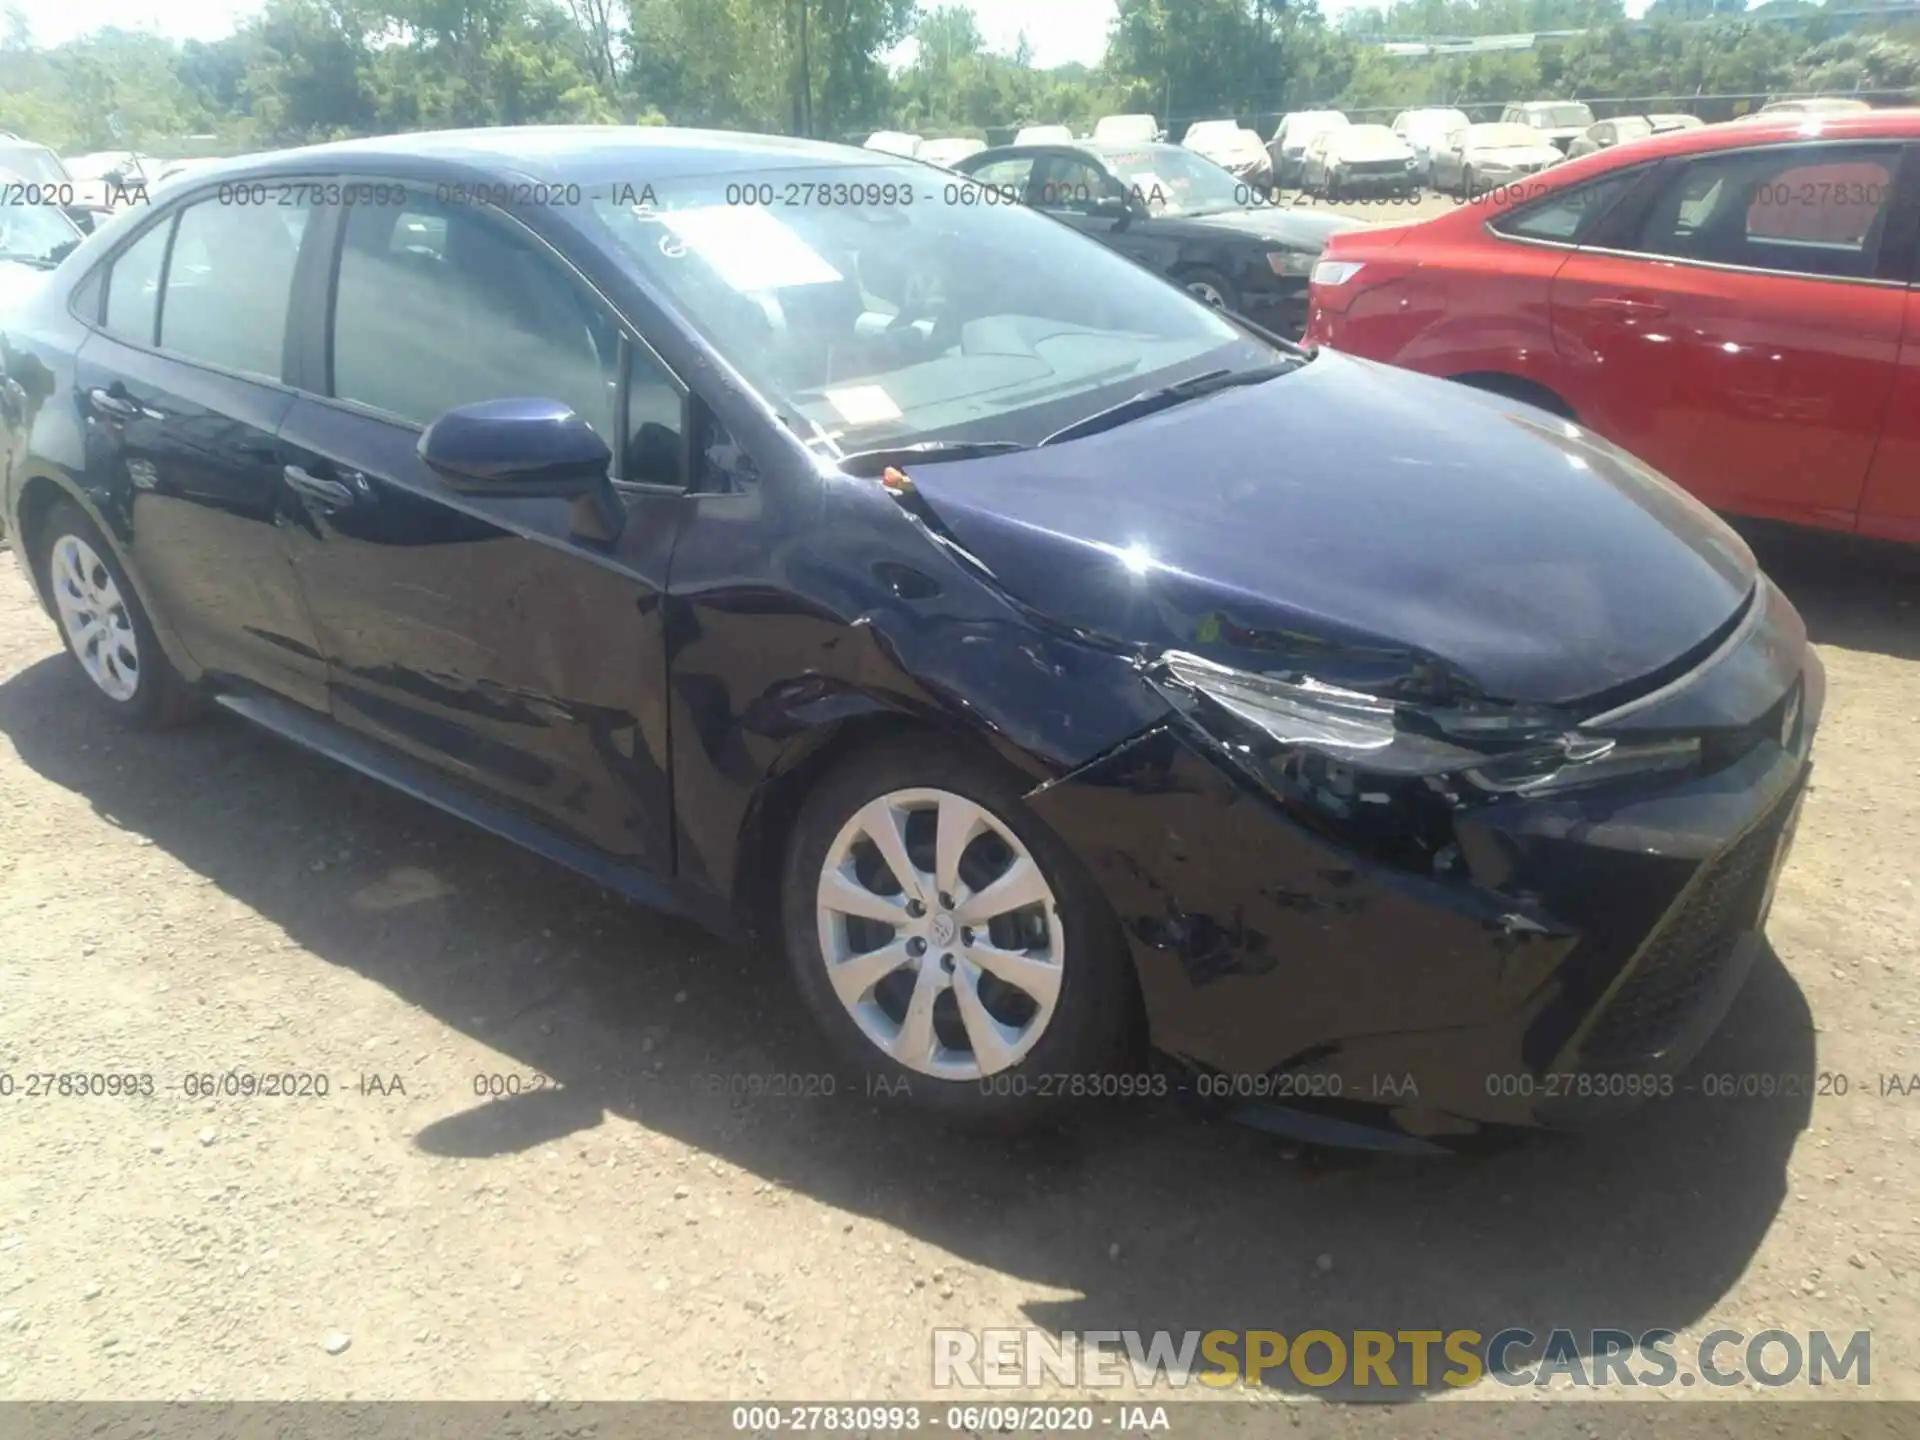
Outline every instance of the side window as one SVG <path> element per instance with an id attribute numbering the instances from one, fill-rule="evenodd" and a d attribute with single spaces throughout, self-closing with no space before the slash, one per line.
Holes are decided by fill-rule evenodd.
<path id="1" fill-rule="evenodd" d="M 169 220 L 155 225 L 113 261 L 107 280 L 107 298 L 103 328 L 110 334 L 129 343 L 150 347 L 155 343 L 160 273 L 173 223 Z"/>
<path id="2" fill-rule="evenodd" d="M 1566 243 L 1578 243 L 1627 187 L 1644 172 L 1635 170 L 1611 174 L 1583 186 L 1571 187 L 1497 217 L 1489 223 L 1496 233 L 1512 237 Z"/>
<path id="3" fill-rule="evenodd" d="M 1042 171 L 1039 193 L 1032 199 L 1041 208 L 1089 214 L 1099 198 L 1119 193 L 1112 178 L 1100 167 L 1084 159 L 1065 156 L 1050 158 Z"/>
<path id="4" fill-rule="evenodd" d="M 615 418 L 620 384 L 619 333 L 616 324 L 547 252 L 474 206 L 440 206 L 417 198 L 402 206 L 357 205 L 348 210 L 339 265 L 332 332 L 332 393 L 424 426 L 449 409 L 496 398 L 537 397 L 565 401 L 617 451 Z"/>
<path id="5" fill-rule="evenodd" d="M 990 189 L 1024 197 L 1034 164 L 1033 156 L 1022 156 L 994 161 L 971 172 L 971 178 Z"/>
<path id="6" fill-rule="evenodd" d="M 1801 165 L 1779 173 L 1760 187 L 1748 210 L 1746 229 L 1749 240 L 1772 240 L 1861 247 L 1888 201 L 1895 161 L 1869 160 Z"/>
<path id="7" fill-rule="evenodd" d="M 276 381 L 281 379 L 283 351 L 296 260 L 311 210 L 307 206 L 259 208 L 207 200 L 181 211 L 166 277 L 160 319 L 160 347 L 183 357 Z"/>
<path id="8" fill-rule="evenodd" d="M 1899 147 L 1891 145 L 1783 147 L 1702 158 L 1686 165 L 1649 208 L 1633 248 L 1654 255 L 1833 278 L 1871 278 L 1877 274 L 1881 236 L 1899 163 Z"/>

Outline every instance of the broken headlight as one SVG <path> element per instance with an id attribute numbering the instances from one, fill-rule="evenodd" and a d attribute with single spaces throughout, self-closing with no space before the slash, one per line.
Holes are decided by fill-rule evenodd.
<path id="1" fill-rule="evenodd" d="M 1307 769 L 1382 781 L 1426 779 L 1443 791 L 1457 783 L 1493 795 L 1541 795 L 1634 777 L 1685 772 L 1697 767 L 1701 748 L 1696 738 L 1630 742 L 1580 732 L 1555 711 L 1503 706 L 1415 707 L 1306 678 L 1290 679 L 1238 670 L 1180 651 L 1162 656 L 1169 677 L 1251 727 L 1279 747 L 1279 759 L 1297 751 L 1328 763 Z"/>

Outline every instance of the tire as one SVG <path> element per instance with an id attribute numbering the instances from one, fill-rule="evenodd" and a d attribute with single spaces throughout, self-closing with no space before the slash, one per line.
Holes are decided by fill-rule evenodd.
<path id="1" fill-rule="evenodd" d="M 1136 1054 L 1138 988 L 1120 930 L 1073 854 L 1020 800 L 1021 787 L 990 762 L 917 735 L 888 741 L 825 774 L 803 804 L 788 845 L 782 885 L 782 927 L 787 955 L 800 994 L 848 1070 L 865 1080 L 867 1094 L 903 1100 L 963 1125 L 1003 1130 L 1057 1118 L 1062 1109 L 1119 1091 L 1121 1067 Z M 984 929 L 964 925 L 968 900 L 1009 879 L 1022 893 L 1051 896 L 995 916 Z M 943 820 L 971 838 L 962 850 L 957 894 L 939 892 L 937 839 Z M 911 891 L 900 887 L 871 837 L 902 814 L 910 817 L 893 827 L 915 876 Z M 878 961 L 837 980 L 832 966 L 858 965 L 869 954 Z M 908 900 L 924 894 L 924 913 L 912 917 Z M 909 1030 L 916 1008 L 927 1023 Z M 891 916 L 884 924 L 858 911 Z"/>
<path id="2" fill-rule="evenodd" d="M 162 650 L 150 620 L 114 552 L 91 521 L 73 502 L 62 500 L 49 510 L 40 528 L 36 562 L 54 605 L 56 624 L 94 706 L 125 724 L 145 728 L 161 728 L 189 721 L 204 710 L 204 698 L 182 678 Z M 106 623 L 84 624 L 86 617 L 100 617 Z"/>
<path id="3" fill-rule="evenodd" d="M 1217 271 L 1206 268 L 1192 268 L 1179 273 L 1178 280 L 1191 294 L 1207 303 L 1226 310 L 1239 310 L 1239 298 L 1237 289 L 1231 281 Z"/>
<path id="4" fill-rule="evenodd" d="M 1461 194 L 1463 199 L 1470 201 L 1475 198 L 1475 176 L 1470 167 L 1462 170 L 1461 187 Z"/>

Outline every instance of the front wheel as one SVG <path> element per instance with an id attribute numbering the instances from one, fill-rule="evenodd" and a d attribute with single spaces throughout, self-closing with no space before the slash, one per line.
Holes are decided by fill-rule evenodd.
<path id="1" fill-rule="evenodd" d="M 1239 306 L 1237 291 L 1232 282 L 1218 272 L 1208 269 L 1193 269 L 1183 273 L 1180 278 L 1188 292 L 1214 308 L 1225 310 L 1237 310 Z"/>
<path id="2" fill-rule="evenodd" d="M 869 1093 L 907 1099 L 967 1123 L 1034 1120 L 1075 1096 L 1110 1093 L 1101 1083 L 1129 1055 L 1135 990 L 1124 942 L 1074 856 L 1021 802 L 1018 789 L 990 763 L 911 742 L 894 742 L 828 774 L 804 804 L 790 844 L 782 888 L 786 950 L 803 998 L 846 1062 L 867 1077 Z"/>
<path id="3" fill-rule="evenodd" d="M 203 703 L 162 652 L 150 620 L 112 550 L 88 517 L 70 501 L 55 504 L 42 525 L 39 561 L 65 646 L 87 681 L 94 702 L 128 724 L 156 727 L 179 723 L 198 713 Z"/>

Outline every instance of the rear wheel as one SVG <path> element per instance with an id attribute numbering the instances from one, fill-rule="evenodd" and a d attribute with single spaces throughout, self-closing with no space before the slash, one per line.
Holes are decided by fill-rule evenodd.
<path id="1" fill-rule="evenodd" d="M 82 673 L 95 703 L 126 723 L 155 727 L 178 723 L 198 713 L 203 701 L 166 659 L 132 585 L 97 528 L 75 504 L 62 500 L 49 511 L 40 529 L 39 560 L 65 646 Z"/>
<path id="2" fill-rule="evenodd" d="M 802 997 L 850 1067 L 868 1076 L 870 1093 L 901 1097 L 966 1122 L 1033 1120 L 1077 1095 L 1092 1098 L 1115 1088 L 1100 1081 L 1129 1055 L 1134 992 L 1131 969 L 1116 927 L 1071 853 L 1020 801 L 1019 790 L 987 762 L 897 741 L 827 775 L 804 804 L 791 843 L 782 887 L 786 948 Z M 1053 1083 L 1063 1076 L 1081 1078 L 1065 1088 Z"/>

